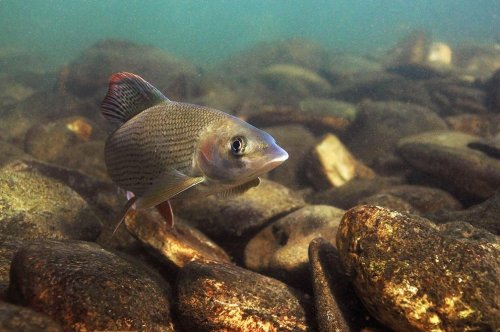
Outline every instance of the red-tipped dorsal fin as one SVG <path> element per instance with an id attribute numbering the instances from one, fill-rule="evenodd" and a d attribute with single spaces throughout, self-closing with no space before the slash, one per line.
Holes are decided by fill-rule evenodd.
<path id="1" fill-rule="evenodd" d="M 122 72 L 112 75 L 109 81 L 109 85 L 108 92 L 101 105 L 101 112 L 103 116 L 110 121 L 117 122 L 121 124 L 125 122 L 142 111 L 163 102 L 170 101 L 160 91 L 139 76 L 131 73 Z"/>

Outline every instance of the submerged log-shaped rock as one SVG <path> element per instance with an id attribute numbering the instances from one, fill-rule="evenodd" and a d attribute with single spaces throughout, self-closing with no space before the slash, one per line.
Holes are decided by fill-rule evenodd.
<path id="1" fill-rule="evenodd" d="M 500 270 L 499 245 L 488 240 L 443 231 L 429 220 L 415 216 L 401 214 L 395 211 L 375 206 L 360 206 L 350 210 L 344 215 L 337 234 L 337 245 L 343 266 L 352 277 L 353 284 L 357 293 L 370 312 L 387 326 L 397 331 L 464 331 L 468 330 L 495 331 L 500 327 L 499 309 L 500 290 L 498 286 L 498 277 Z"/>

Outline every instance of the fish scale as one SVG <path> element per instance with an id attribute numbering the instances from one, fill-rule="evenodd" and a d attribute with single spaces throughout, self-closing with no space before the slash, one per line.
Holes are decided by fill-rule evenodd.
<path id="1" fill-rule="evenodd" d="M 105 150 L 106 162 L 111 178 L 123 188 L 133 192 L 137 195 L 141 195 L 151 184 L 155 179 L 171 168 L 187 174 L 191 173 L 191 168 L 197 140 L 200 132 L 213 122 L 228 117 L 224 113 L 200 106 L 171 102 L 155 106 L 138 114 L 123 125 L 111 135 L 107 141 Z"/>

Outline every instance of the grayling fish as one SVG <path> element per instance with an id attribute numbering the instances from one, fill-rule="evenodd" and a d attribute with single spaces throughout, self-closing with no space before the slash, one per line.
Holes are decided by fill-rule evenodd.
<path id="1" fill-rule="evenodd" d="M 111 179 L 122 188 L 133 193 L 135 197 L 126 205 L 125 212 L 133 203 L 138 208 L 149 208 L 174 198 L 188 198 L 214 194 L 229 194 L 242 192 L 259 184 L 259 176 L 278 166 L 288 158 L 287 152 L 277 145 L 274 139 L 268 134 L 233 116 L 211 108 L 184 103 L 170 101 L 154 87 L 137 75 L 129 73 L 118 73 L 111 76 L 108 92 L 101 106 L 102 113 L 108 120 L 119 123 L 120 127 L 109 136 L 105 148 L 105 162 Z"/>

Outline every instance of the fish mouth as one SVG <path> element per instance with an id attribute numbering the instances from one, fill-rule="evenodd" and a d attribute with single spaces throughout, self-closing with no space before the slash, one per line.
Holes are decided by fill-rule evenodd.
<path id="1" fill-rule="evenodd" d="M 275 145 L 268 147 L 265 151 L 265 153 L 270 157 L 264 164 L 261 169 L 261 172 L 264 173 L 269 171 L 275 168 L 281 164 L 289 158 L 288 154 L 284 149 L 277 145 Z"/>

